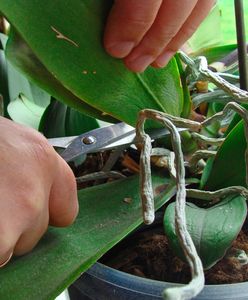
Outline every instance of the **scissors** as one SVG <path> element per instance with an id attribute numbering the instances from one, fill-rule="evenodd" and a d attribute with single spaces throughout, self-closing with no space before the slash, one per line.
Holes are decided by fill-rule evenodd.
<path id="1" fill-rule="evenodd" d="M 89 153 L 93 153 L 101 151 L 123 148 L 127 147 L 138 142 L 139 142 L 136 137 L 135 128 L 123 122 L 95 129 L 77 136 L 66 137 L 52 138 L 48 139 L 50 145 L 64 149 L 60 154 L 65 161 L 68 162 L 82 155 Z M 150 135 L 151 139 L 155 139 L 161 137 L 170 135 L 170 131 L 164 128 L 157 129 L 149 130 L 146 132 Z M 183 131 L 188 130 L 185 128 L 178 128 L 178 131 Z"/>

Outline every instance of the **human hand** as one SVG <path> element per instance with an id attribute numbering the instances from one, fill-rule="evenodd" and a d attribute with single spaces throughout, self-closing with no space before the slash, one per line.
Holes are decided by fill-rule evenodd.
<path id="1" fill-rule="evenodd" d="M 111 55 L 117 58 L 123 58 L 126 66 L 131 70 L 135 72 L 142 72 L 150 65 L 157 67 L 164 67 L 179 48 L 187 41 L 210 11 L 216 0 L 116 0 L 108 18 L 105 31 L 104 42 L 105 49 Z"/>
<path id="2" fill-rule="evenodd" d="M 31 250 L 37 243 L 47 229 L 48 224 L 56 226 L 66 226 L 72 223 L 76 216 L 78 211 L 78 207 L 75 178 L 70 168 L 48 143 L 46 139 L 37 131 L 15 123 L 0 116 L 0 223 L 0 265 L 4 263 L 12 254 L 21 255 Z"/>

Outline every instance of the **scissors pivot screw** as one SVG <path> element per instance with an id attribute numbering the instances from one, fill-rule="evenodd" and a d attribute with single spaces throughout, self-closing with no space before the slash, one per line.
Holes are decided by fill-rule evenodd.
<path id="1" fill-rule="evenodd" d="M 96 138 L 93 136 L 86 136 L 88 137 L 84 137 L 82 141 L 84 144 L 88 145 L 92 144 L 96 142 Z"/>

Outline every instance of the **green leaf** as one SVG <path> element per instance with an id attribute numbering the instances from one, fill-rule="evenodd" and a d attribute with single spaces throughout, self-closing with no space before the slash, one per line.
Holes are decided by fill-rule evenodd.
<path id="1" fill-rule="evenodd" d="M 102 38 L 106 17 L 112 4 L 111 0 L 63 0 L 46 1 L 30 0 L 25 1 L 19 0 L 1 0 L 0 5 L 0 10 L 14 26 L 22 37 L 32 50 L 34 54 L 40 62 L 61 85 L 82 101 L 80 105 L 84 106 L 85 102 L 96 109 L 109 114 L 132 125 L 136 124 L 137 113 L 144 108 L 151 108 L 167 112 L 173 115 L 180 115 L 183 107 L 183 96 L 178 69 L 176 62 L 173 58 L 166 68 L 160 70 L 149 68 L 146 72 L 139 74 L 128 71 L 121 60 L 115 59 L 106 54 L 102 45 Z M 58 34 L 63 35 L 63 39 L 57 38 Z"/>
<path id="2" fill-rule="evenodd" d="M 237 42 L 236 41 L 235 18 L 234 1 L 232 0 L 218 0 L 219 5 L 221 9 L 222 27 L 223 39 L 223 43 Z M 248 13 L 248 2 L 246 1 L 242 1 L 242 3 L 244 11 L 245 21 L 244 19 L 245 25 L 245 27 L 248 28 L 248 20 L 246 17 Z M 248 34 L 246 30 L 246 39 L 248 38 Z"/>
<path id="3" fill-rule="evenodd" d="M 247 210 L 246 199 L 241 196 L 228 196 L 224 201 L 210 208 L 200 208 L 191 203 L 187 203 L 186 208 L 186 216 L 187 228 L 192 238 L 198 254 L 202 261 L 204 268 L 207 269 L 211 267 L 223 257 L 233 241 L 235 240 L 244 222 L 247 214 Z M 174 219 L 175 213 L 175 203 L 171 203 L 167 208 L 164 218 L 164 227 L 171 246 L 177 255 L 183 259 L 185 259 L 175 232 L 175 224 Z"/>
<path id="4" fill-rule="evenodd" d="M 241 120 L 232 130 L 228 135 L 226 139 L 218 151 L 213 161 L 209 167 L 208 172 L 208 177 L 204 184 L 203 188 L 209 190 L 214 190 L 234 185 L 238 185 L 246 187 L 246 164 L 245 160 L 246 142 L 243 123 Z"/>
<path id="5" fill-rule="evenodd" d="M 222 41 L 221 24 L 221 20 L 220 9 L 218 5 L 215 5 L 211 11 L 202 23 L 197 30 L 189 40 L 188 43 L 193 52 L 199 51 L 199 50 L 204 48 L 204 49 L 218 45 L 220 45 Z"/>
<path id="6" fill-rule="evenodd" d="M 139 197 L 139 178 L 136 176 L 127 179 L 93 187 L 79 191 L 78 195 L 80 204 L 80 211 L 75 223 L 71 226 L 66 228 L 58 228 L 50 227 L 48 231 L 33 251 L 26 255 L 15 259 L 2 269 L 0 269 L 0 280 L 1 284 L 0 295 L 0 299 L 11 300 L 25 300 L 30 299 L 43 300 L 53 299 L 102 256 L 108 250 L 139 225 L 142 221 L 141 205 Z M 158 208 L 175 194 L 175 184 L 169 179 L 162 178 L 157 175 L 153 175 L 153 183 L 156 200 L 156 208 Z M 131 203 L 126 203 L 123 199 L 127 197 L 131 199 Z"/>
<path id="7" fill-rule="evenodd" d="M 215 138 L 219 135 L 220 123 L 219 121 L 214 121 L 216 122 L 213 122 L 209 125 L 201 130 L 201 134 L 202 134 L 209 137 L 213 137 Z M 214 103 L 209 103 L 207 109 L 207 113 L 206 117 L 208 118 L 212 116 L 216 113 L 220 111 L 216 108 L 219 108 L 215 105 L 218 103 L 212 102 Z"/>
<path id="8" fill-rule="evenodd" d="M 0 64 L 1 78 L 0 93 L 2 94 L 4 103 L 4 116 L 12 118 L 13 120 L 22 124 L 25 124 L 37 129 L 39 124 L 40 119 L 46 107 L 50 102 L 50 95 L 45 92 L 35 85 L 31 83 L 19 72 L 15 69 L 6 61 L 5 54 L 1 49 L 0 52 Z M 3 45 L 4 47 L 7 37 L 3 35 L 0 36 Z"/>
<path id="9" fill-rule="evenodd" d="M 47 138 L 68 136 L 79 135 L 83 133 L 99 127 L 99 124 L 96 119 L 87 116 L 73 109 L 58 101 L 53 99 L 50 104 L 47 108 L 42 117 L 40 124 L 39 129 Z"/>
<path id="10" fill-rule="evenodd" d="M 39 126 L 39 131 L 41 131 L 47 138 L 58 137 L 62 137 L 66 136 L 65 127 L 65 123 L 67 108 L 67 106 L 62 104 L 60 106 L 60 103 L 54 99 L 53 98 L 50 104 L 47 108 L 42 117 Z"/>
<path id="11" fill-rule="evenodd" d="M 38 129 L 41 117 L 45 110 L 45 108 L 38 105 L 34 103 L 28 99 L 22 94 L 20 94 L 16 99 L 10 102 L 7 108 L 9 115 L 13 121 L 14 121 L 21 124 L 27 125 L 33 128 Z"/>
<path id="12" fill-rule="evenodd" d="M 72 108 L 68 107 L 66 117 L 65 124 L 65 128 L 66 136 L 77 135 L 87 132 L 94 129 L 99 128 L 99 124 L 97 120 L 81 113 Z"/>
<path id="13" fill-rule="evenodd" d="M 218 62 L 219 61 L 230 53 L 237 48 L 237 45 L 235 44 L 231 44 L 229 45 L 219 46 L 203 49 L 199 50 L 194 53 L 193 54 L 194 57 L 199 56 L 201 55 L 206 57 L 208 61 L 209 65 L 210 64 L 214 62 Z"/>
<path id="14" fill-rule="evenodd" d="M 103 116 L 101 112 L 86 104 L 85 102 L 82 107 L 81 100 L 74 95 L 68 90 L 60 84 L 58 80 L 51 74 L 49 72 L 40 61 L 39 61 L 25 41 L 13 30 L 11 30 L 7 45 L 6 55 L 13 65 L 20 71 L 25 74 L 28 79 L 45 90 L 56 99 L 62 99 L 63 102 L 71 107 L 73 107 L 84 113 L 94 116 L 96 118 L 103 118 L 110 122 L 117 121 L 109 116 Z"/>
<path id="15" fill-rule="evenodd" d="M 186 118 L 188 118 L 190 115 L 192 107 L 192 102 L 189 89 L 187 83 L 187 81 L 185 69 L 182 64 L 182 62 L 177 54 L 176 53 L 175 57 L 178 67 L 179 73 L 180 75 L 183 92 L 184 101 L 183 102 L 183 109 L 181 115 L 181 117 Z"/>

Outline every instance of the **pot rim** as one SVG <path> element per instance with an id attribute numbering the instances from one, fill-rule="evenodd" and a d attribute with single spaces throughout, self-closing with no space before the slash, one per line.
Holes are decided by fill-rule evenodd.
<path id="1" fill-rule="evenodd" d="M 101 263 L 97 262 L 85 273 L 91 276 L 114 285 L 129 289 L 135 289 L 140 290 L 140 292 L 150 293 L 151 290 L 156 291 L 157 296 L 166 288 L 171 287 L 182 286 L 183 284 L 169 282 L 165 282 L 146 278 L 139 277 L 134 275 L 123 272 L 107 266 Z M 205 294 L 220 295 L 222 294 L 227 295 L 236 295 L 238 290 L 238 294 L 247 295 L 248 286 L 248 282 L 243 282 L 241 283 L 226 284 L 212 285 L 205 285 L 201 295 L 205 297 Z"/>

